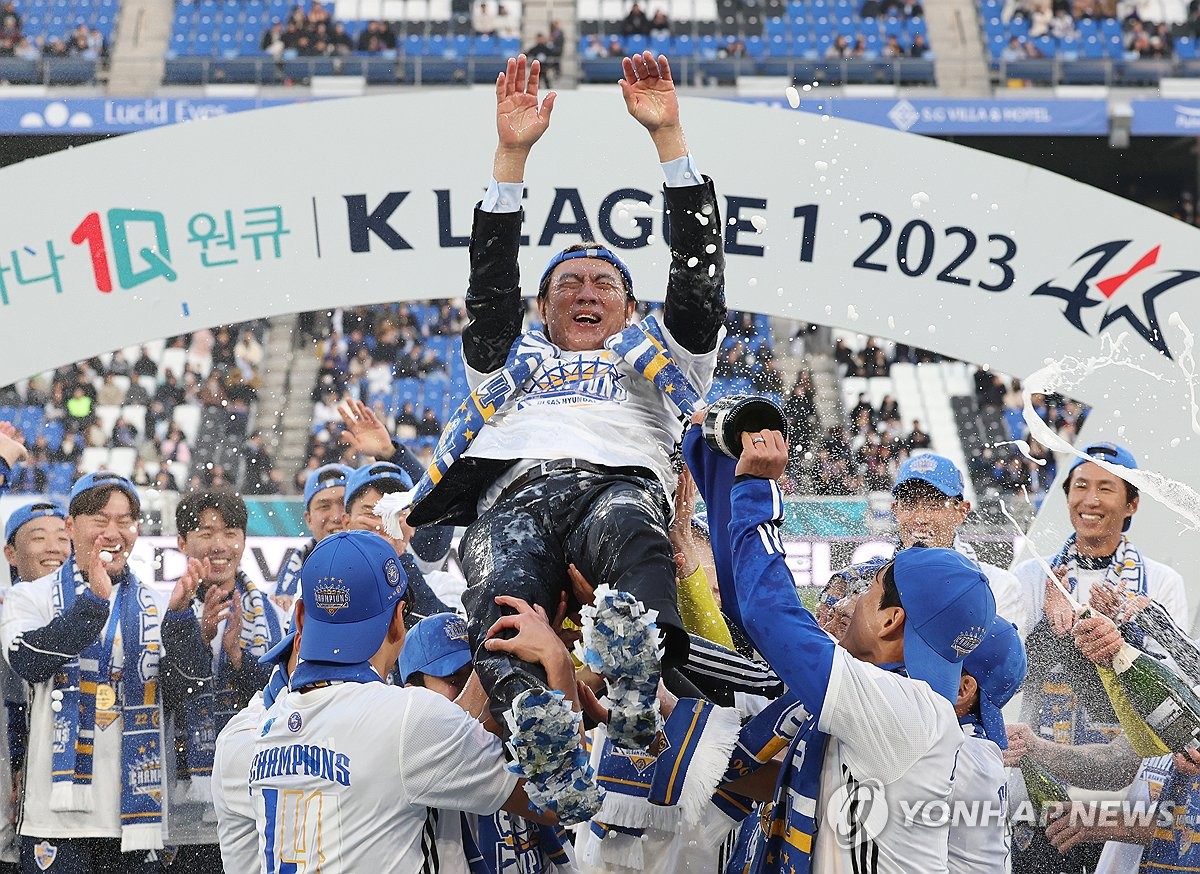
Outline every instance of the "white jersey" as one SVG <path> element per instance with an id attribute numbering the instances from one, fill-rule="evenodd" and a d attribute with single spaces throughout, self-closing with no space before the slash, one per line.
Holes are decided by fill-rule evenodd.
<path id="1" fill-rule="evenodd" d="M 1172 756 L 1166 755 L 1144 759 L 1135 779 L 1126 792 L 1126 801 L 1132 804 L 1136 810 L 1138 804 L 1158 804 L 1162 790 L 1172 774 Z M 1125 874 L 1138 871 L 1145 848 L 1141 845 L 1112 841 L 1106 841 L 1094 874 Z"/>
<path id="2" fill-rule="evenodd" d="M 930 874 L 947 871 L 948 820 L 936 826 L 917 816 L 912 824 L 906 823 L 902 803 L 949 802 L 956 757 L 964 737 L 950 702 L 935 693 L 926 682 L 911 679 L 856 659 L 839 647 L 835 653 L 818 727 L 829 735 L 815 813 L 817 826 L 813 856 L 813 874 L 908 874 L 915 871 Z M 847 841 L 845 831 L 839 836 L 838 822 L 821 823 L 829 813 L 835 816 L 851 795 L 859 800 L 856 822 Z M 884 817 L 874 806 L 885 801 L 888 815 Z"/>
<path id="3" fill-rule="evenodd" d="M 267 713 L 248 774 L 259 841 L 259 863 L 264 874 L 277 874 L 284 870 L 320 870 L 325 874 L 412 874 L 437 871 L 441 874 L 468 874 L 458 811 L 489 815 L 500 809 L 514 790 L 518 779 L 506 770 L 500 742 L 452 702 L 426 689 L 397 687 L 374 683 L 345 683 L 282 695 Z"/>
<path id="4" fill-rule="evenodd" d="M 261 691 L 254 696 L 246 708 L 234 716 L 217 737 L 211 787 L 223 868 L 230 874 L 259 871 L 258 837 L 247 779 L 260 727 L 266 714 Z"/>
<path id="5" fill-rule="evenodd" d="M 1010 845 L 1008 831 L 1007 771 L 1004 766 L 1002 752 L 996 743 L 974 733 L 973 726 L 964 726 L 964 741 L 956 764 L 952 793 L 952 806 L 977 813 L 974 819 L 951 820 L 948 849 L 948 866 L 951 874 L 1001 874 L 1009 868 Z"/>
<path id="6" fill-rule="evenodd" d="M 121 764 L 123 719 L 118 708 L 107 717 L 98 713 L 95 729 L 92 786 L 93 809 L 89 811 L 50 811 L 52 748 L 55 732 L 55 715 L 51 707 L 52 679 L 33 685 L 29 707 L 29 729 L 20 830 L 21 835 L 53 838 L 120 837 Z M 7 659 L 14 640 L 22 634 L 48 625 L 55 617 L 53 597 L 60 573 L 56 571 L 37 580 L 14 587 L 5 598 L 0 627 L 0 644 Z M 123 668 L 124 649 L 120 625 L 116 622 L 110 668 L 115 674 Z M 142 590 L 151 594 L 158 604 L 160 617 L 166 617 L 167 596 L 143 584 Z M 109 603 L 110 614 L 116 602 L 118 588 L 114 587 Z M 165 804 L 164 816 L 170 815 Z"/>
<path id="7" fill-rule="evenodd" d="M 1148 558 L 1143 554 L 1142 559 L 1146 576 L 1147 595 L 1165 608 L 1169 614 L 1186 624 L 1190 615 L 1184 583 L 1180 574 L 1171 567 Z M 1026 632 L 1033 629 L 1042 618 L 1045 595 L 1046 574 L 1039 561 L 1031 559 L 1014 566 L 1013 571 L 1021 586 L 1028 626 Z M 1074 595 L 1081 604 L 1087 604 L 1091 586 L 1105 579 L 1107 569 L 1088 569 L 1080 568 L 1077 577 L 1077 588 Z M 1047 556 L 1044 560 L 1048 565 L 1053 556 Z"/>
<path id="8" fill-rule="evenodd" d="M 668 496 L 673 494 L 676 478 L 669 458 L 682 433 L 680 410 L 649 380 L 609 349 L 561 353 L 559 357 L 543 362 L 523 389 L 491 418 L 464 455 L 496 459 L 528 459 L 530 464 L 517 464 L 496 480 L 481 500 L 480 511 L 494 503 L 504 488 L 537 461 L 571 457 L 610 467 L 645 467 L 654 471 Z M 720 341 L 713 351 L 697 356 L 678 344 L 664 325 L 662 331 L 672 357 L 702 397 L 709 391 Z M 488 376 L 466 367 L 468 382 L 473 389 Z"/>
<path id="9" fill-rule="evenodd" d="M 980 561 L 977 565 L 987 578 L 996 602 L 996 613 L 1016 626 L 1020 637 L 1023 641 L 1030 628 L 1027 617 L 1027 607 L 1024 599 L 1021 585 L 1014 573 L 988 563 Z"/>

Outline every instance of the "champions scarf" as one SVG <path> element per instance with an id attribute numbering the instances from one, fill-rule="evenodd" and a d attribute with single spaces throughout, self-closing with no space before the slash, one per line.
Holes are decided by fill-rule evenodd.
<path id="1" fill-rule="evenodd" d="M 724 776 L 737 739 L 739 724 L 738 711 L 695 699 L 680 699 L 649 751 L 631 751 L 616 747 L 599 729 L 593 748 L 597 779 L 606 792 L 602 806 L 588 826 L 590 833 L 580 844 L 580 862 L 586 867 L 608 870 L 616 866 L 640 871 L 655 851 L 655 843 L 673 841 L 680 830 L 698 824 L 710 799 Z"/>
<path id="2" fill-rule="evenodd" d="M 424 499 L 444 477 L 449 468 L 465 451 L 484 426 L 527 382 L 541 364 L 560 355 L 560 350 L 539 332 L 526 332 L 514 342 L 504 366 L 477 386 L 451 416 L 434 451 L 432 461 L 413 490 L 410 505 L 414 506 Z M 620 355 L 637 371 L 656 385 L 685 415 L 690 416 L 702 403 L 702 399 L 670 354 L 661 328 L 651 316 L 604 341 L 606 348 Z"/>
<path id="3" fill-rule="evenodd" d="M 460 816 L 463 844 L 470 874 L 508 874 L 514 870 L 531 874 L 577 874 L 569 834 L 562 827 L 537 824 L 501 810 L 490 816 L 480 815 L 474 817 L 475 829 L 472 828 L 472 818 L 463 812 Z"/>
<path id="4" fill-rule="evenodd" d="M 118 592 L 115 607 L 124 657 L 120 683 L 122 727 L 120 813 L 122 852 L 162 849 L 162 747 L 157 667 L 162 651 L 159 608 L 151 595 L 128 569 L 112 582 Z M 96 690 L 99 683 L 111 683 L 112 677 L 100 677 L 100 665 L 109 663 L 111 652 L 104 652 L 107 634 L 62 667 L 53 680 L 61 707 L 55 715 L 50 808 L 57 811 L 93 811 L 92 772 L 96 717 Z M 68 611 L 87 586 L 72 557 L 61 567 L 53 596 L 55 616 Z"/>
<path id="5" fill-rule="evenodd" d="M 233 671 L 223 645 L 219 645 L 210 687 L 183 703 L 186 734 L 182 773 L 190 779 L 190 787 L 186 797 L 188 801 L 211 806 L 211 779 L 217 736 L 236 712 L 236 693 L 232 686 Z M 241 600 L 241 626 L 238 641 L 243 660 L 256 660 L 280 639 L 282 632 L 278 617 L 265 594 L 239 571 L 235 579 L 234 595 Z"/>
<path id="6" fill-rule="evenodd" d="M 1174 769 L 1160 796 L 1160 808 L 1168 811 L 1172 818 L 1172 827 L 1164 827 L 1161 823 L 1157 825 L 1151 844 L 1144 854 L 1138 874 L 1178 874 L 1182 872 L 1200 872 L 1200 782 L 1194 777 Z"/>

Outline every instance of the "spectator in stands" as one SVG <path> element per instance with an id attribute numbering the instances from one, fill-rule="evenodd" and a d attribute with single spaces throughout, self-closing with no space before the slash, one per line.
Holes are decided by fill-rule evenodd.
<path id="1" fill-rule="evenodd" d="M 92 398 L 88 396 L 83 384 L 76 384 L 72 390 L 70 399 L 66 403 L 66 409 L 68 416 L 80 423 L 84 423 L 91 418 L 93 403 Z"/>
<path id="2" fill-rule="evenodd" d="M 1059 10 L 1053 17 L 1050 24 L 1050 33 L 1055 39 L 1060 40 L 1072 39 L 1077 36 L 1077 32 L 1074 19 L 1068 10 L 1064 8 Z"/>
<path id="3" fill-rule="evenodd" d="M 426 409 L 421 420 L 416 427 L 417 437 L 423 437 L 436 438 L 440 437 L 443 427 L 437 416 L 436 412 L 431 409 Z"/>
<path id="4" fill-rule="evenodd" d="M 904 443 L 910 452 L 915 450 L 932 448 L 932 441 L 928 434 L 922 430 L 919 420 L 914 419 L 912 422 L 912 429 L 905 438 Z"/>
<path id="5" fill-rule="evenodd" d="M 263 360 L 264 350 L 251 330 L 244 330 L 239 341 L 234 350 L 235 363 L 241 371 L 243 379 L 246 383 L 256 384 L 258 376 L 258 369 Z"/>
<path id="6" fill-rule="evenodd" d="M 160 442 L 160 456 L 164 462 L 176 462 L 188 466 L 191 462 L 191 451 L 180 428 L 177 424 L 172 423 L 168 431 L 167 437 Z"/>
<path id="7" fill-rule="evenodd" d="M 115 422 L 111 434 L 111 446 L 121 448 L 136 448 L 139 434 L 138 428 L 121 415 Z"/>
<path id="8" fill-rule="evenodd" d="M 623 57 L 625 54 L 625 50 L 621 41 L 617 36 L 611 37 L 607 48 L 608 54 L 611 57 Z"/>
<path id="9" fill-rule="evenodd" d="M 147 347 L 142 346 L 139 351 L 139 356 L 133 365 L 133 373 L 138 377 L 157 377 L 158 373 L 158 365 L 150 356 Z M 217 362 L 214 356 L 214 364 Z"/>
<path id="10" fill-rule="evenodd" d="M 548 39 L 545 33 L 538 32 L 533 44 L 524 51 L 530 62 L 536 60 L 541 62 L 541 81 L 547 88 L 551 87 L 551 76 L 557 74 L 559 66 L 559 56 L 555 47 Z"/>
<path id="11" fill-rule="evenodd" d="M 271 475 L 274 469 L 274 461 L 266 447 L 261 432 L 255 431 L 242 447 L 243 469 L 242 491 L 247 494 L 265 494 L 270 487 Z"/>
<path id="12" fill-rule="evenodd" d="M 48 58 L 58 58 L 67 57 L 69 54 L 67 46 L 63 39 L 59 37 L 51 37 L 46 43 L 42 50 L 42 56 Z"/>
<path id="13" fill-rule="evenodd" d="M 121 376 L 132 377 L 132 367 L 122 350 L 117 350 L 113 354 L 107 367 L 107 372 L 112 375 L 117 376 Z"/>
<path id="14" fill-rule="evenodd" d="M 768 356 L 764 360 L 760 368 L 752 372 L 752 381 L 755 391 L 761 393 L 770 393 L 776 395 L 783 395 L 783 377 L 776 366 L 773 358 Z"/>
<path id="15" fill-rule="evenodd" d="M 0 5 L 0 19 L 9 17 L 13 18 L 17 27 L 21 27 L 23 20 L 21 15 L 15 4 L 14 0 L 4 0 Z"/>
<path id="16" fill-rule="evenodd" d="M 15 15 L 5 14 L 0 20 L 0 55 L 11 55 L 17 43 L 22 37 L 19 21 Z"/>
<path id="17" fill-rule="evenodd" d="M 1023 60 L 1028 57 L 1025 47 L 1019 37 L 1014 35 L 1010 39 L 1008 43 L 1001 53 L 1001 59 L 1007 63 L 1011 63 Z"/>
<path id="18" fill-rule="evenodd" d="M 666 13 L 661 7 L 654 11 L 653 17 L 651 18 L 649 34 L 652 38 L 665 39 L 670 37 L 671 33 L 671 27 L 669 19 Z"/>
<path id="19" fill-rule="evenodd" d="M 900 421 L 900 413 L 898 403 L 892 395 L 888 394 L 881 399 L 880 407 L 877 412 L 877 421 L 886 422 Z"/>
<path id="20" fill-rule="evenodd" d="M 718 50 L 717 57 L 724 58 L 740 58 L 746 56 L 746 47 L 744 41 L 735 36 L 728 36 L 726 41 Z"/>
<path id="21" fill-rule="evenodd" d="M 635 2 L 631 7 L 629 13 L 622 19 L 620 33 L 625 36 L 638 35 L 648 36 L 650 32 L 650 21 L 639 4 Z"/>
<path id="22" fill-rule="evenodd" d="M 502 39 L 514 39 L 520 36 L 520 23 L 518 19 L 504 3 L 498 3 L 496 15 L 496 35 Z"/>
<path id="23" fill-rule="evenodd" d="M 852 47 L 844 35 L 838 34 L 833 41 L 827 48 L 825 54 L 826 59 L 842 59 L 851 57 Z"/>
<path id="24" fill-rule="evenodd" d="M 260 50 L 278 60 L 281 58 L 285 49 L 283 24 L 277 21 L 273 23 L 269 29 L 263 33 L 260 43 Z"/>
<path id="25" fill-rule="evenodd" d="M 883 9 L 881 0 L 864 0 L 860 8 L 859 14 L 861 18 L 875 18 L 881 16 Z"/>
<path id="26" fill-rule="evenodd" d="M 332 388 L 326 388 L 323 392 L 320 400 L 314 405 L 312 423 L 313 433 L 319 433 L 329 430 L 329 425 L 341 422 L 341 416 L 337 409 L 338 401 L 338 393 Z"/>
<path id="27" fill-rule="evenodd" d="M 476 34 L 482 36 L 495 36 L 497 32 L 497 22 L 490 5 L 485 0 L 476 6 L 472 18 L 473 29 Z"/>
<path id="28" fill-rule="evenodd" d="M 234 349 L 236 344 L 235 338 L 227 326 L 221 326 L 216 332 L 211 353 L 213 366 L 222 371 L 234 365 L 235 361 Z"/>
<path id="29" fill-rule="evenodd" d="M 888 34 L 885 44 L 881 52 L 882 57 L 887 58 L 892 58 L 903 57 L 905 53 L 903 48 L 899 45 L 898 38 L 893 34 Z"/>
<path id="30" fill-rule="evenodd" d="M 58 463 L 66 463 L 77 464 L 82 454 L 83 444 L 82 438 L 72 425 L 67 428 L 59 448 L 52 453 L 51 460 Z"/>
<path id="31" fill-rule="evenodd" d="M 115 380 L 111 373 L 104 377 L 103 383 L 97 392 L 97 404 L 104 406 L 118 406 L 122 404 L 125 396 L 125 391 Z"/>
<path id="32" fill-rule="evenodd" d="M 598 34 L 593 34 L 588 37 L 588 41 L 583 50 L 583 57 L 586 59 L 597 59 L 607 57 L 609 54 L 607 47 L 603 44 Z"/>
<path id="33" fill-rule="evenodd" d="M 413 403 L 406 400 L 399 415 L 397 416 L 395 425 L 397 435 L 402 439 L 411 439 L 417 436 L 417 431 L 421 421 L 416 417 Z"/>
<path id="34" fill-rule="evenodd" d="M 83 433 L 86 445 L 91 448 L 95 448 L 108 447 L 111 439 L 111 435 L 105 431 L 98 418 L 94 417 L 84 425 Z"/>

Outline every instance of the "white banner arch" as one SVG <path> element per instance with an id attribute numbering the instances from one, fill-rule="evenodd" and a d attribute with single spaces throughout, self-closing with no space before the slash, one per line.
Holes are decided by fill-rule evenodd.
<path id="1" fill-rule="evenodd" d="M 732 307 L 825 323 L 892 338 L 1024 376 L 1049 358 L 1101 356 L 1102 339 L 1124 335 L 1134 367 L 1108 367 L 1083 378 L 1071 392 L 1095 408 L 1085 434 L 1125 441 L 1148 467 L 1200 490 L 1188 383 L 1181 368 L 1185 327 L 1200 328 L 1200 232 L 1148 209 L 1036 168 L 930 139 L 788 110 L 687 97 L 683 108 L 688 137 L 702 170 L 716 179 L 727 221 L 728 295 Z M 460 295 L 465 287 L 471 209 L 487 182 L 495 138 L 491 90 L 433 91 L 312 103 L 246 113 L 131 135 L 19 164 L 0 171 L 7 209 L 0 216 L 0 310 L 6 341 L 0 349 L 0 384 L 117 347 L 227 322 L 330 306 Z M 587 234 L 624 249 L 643 299 L 661 295 L 668 261 L 662 238 L 660 176 L 648 138 L 626 114 L 616 86 L 561 95 L 551 128 L 530 162 L 523 271 L 529 288 L 551 253 Z M 1145 552 L 1184 571 L 1200 563 L 1200 544 L 1178 515 L 1147 499 L 1131 532 Z M 1061 494 L 1051 498 L 1033 536 L 1040 548 L 1053 549 L 1068 529 Z"/>

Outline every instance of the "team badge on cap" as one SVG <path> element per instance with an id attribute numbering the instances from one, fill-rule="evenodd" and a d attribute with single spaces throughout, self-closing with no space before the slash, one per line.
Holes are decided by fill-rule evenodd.
<path id="1" fill-rule="evenodd" d="M 288 718 L 288 729 L 294 733 L 299 732 L 302 726 L 303 722 L 300 712 L 293 711 Z"/>
<path id="2" fill-rule="evenodd" d="M 910 463 L 910 469 L 917 472 L 924 473 L 928 473 L 934 471 L 937 467 L 937 463 L 935 459 L 928 455 L 923 455 L 915 457 Z"/>
<path id="3" fill-rule="evenodd" d="M 468 640 L 468 628 L 466 622 L 460 618 L 456 618 L 446 622 L 444 626 L 444 631 L 448 640 L 453 641 L 463 641 Z"/>
<path id="4" fill-rule="evenodd" d="M 319 582 L 314 591 L 314 603 L 320 609 L 325 610 L 331 617 L 340 610 L 350 606 L 350 589 L 344 585 L 340 579 L 326 578 Z"/>
<path id="5" fill-rule="evenodd" d="M 399 567 L 395 559 L 388 559 L 384 565 L 384 570 L 387 581 L 394 587 L 400 584 L 401 580 L 401 575 Z"/>
<path id="6" fill-rule="evenodd" d="M 975 650 L 982 641 L 986 633 L 985 628 L 974 626 L 956 637 L 952 644 L 953 649 L 961 655 L 965 656 Z"/>

